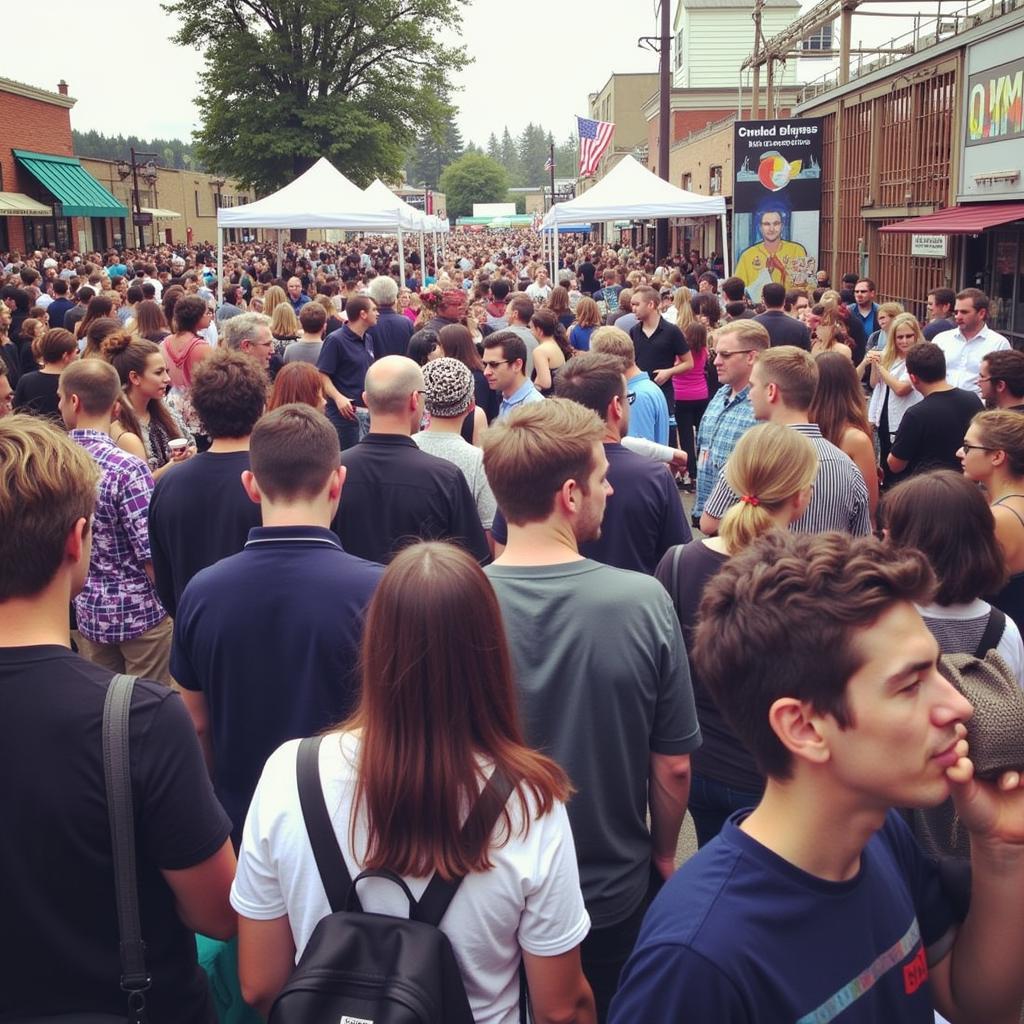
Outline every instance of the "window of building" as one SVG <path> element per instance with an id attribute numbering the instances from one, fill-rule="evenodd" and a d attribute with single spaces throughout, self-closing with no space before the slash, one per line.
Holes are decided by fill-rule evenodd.
<path id="1" fill-rule="evenodd" d="M 709 190 L 711 195 L 717 195 L 722 193 L 723 183 L 723 179 L 722 166 L 711 166 L 709 174 Z"/>
<path id="2" fill-rule="evenodd" d="M 199 193 L 196 189 L 194 194 L 195 198 L 195 208 L 197 217 L 201 216 L 200 210 L 199 199 Z"/>
<path id="3" fill-rule="evenodd" d="M 685 190 L 692 191 L 692 173 L 687 172 L 682 175 L 681 187 Z"/>
<path id="4" fill-rule="evenodd" d="M 680 29 L 675 38 L 675 68 L 678 69 L 682 67 L 683 61 L 683 33 Z"/>
<path id="5" fill-rule="evenodd" d="M 802 41 L 801 48 L 805 51 L 828 51 L 833 49 L 833 34 L 834 22 L 822 26 L 809 36 Z"/>

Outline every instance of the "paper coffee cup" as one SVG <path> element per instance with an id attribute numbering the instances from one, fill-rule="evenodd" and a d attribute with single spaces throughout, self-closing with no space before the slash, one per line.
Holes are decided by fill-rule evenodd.
<path id="1" fill-rule="evenodd" d="M 187 440 L 183 438 L 170 439 L 168 443 L 168 447 L 171 452 L 178 452 L 186 448 L 188 444 Z"/>

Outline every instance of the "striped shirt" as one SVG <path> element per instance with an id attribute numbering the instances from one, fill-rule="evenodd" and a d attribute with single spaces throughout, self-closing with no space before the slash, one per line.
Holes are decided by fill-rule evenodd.
<path id="1" fill-rule="evenodd" d="M 823 437 L 817 424 L 790 424 L 790 427 L 807 437 L 815 448 L 819 461 L 810 501 L 804 514 L 791 525 L 792 531 L 804 533 L 839 531 L 862 537 L 871 533 L 867 488 L 861 471 L 849 456 Z M 705 513 L 720 520 L 725 513 L 738 499 L 725 480 L 724 472 L 720 472 L 716 485 L 704 508 Z"/>
<path id="2" fill-rule="evenodd" d="M 723 385 L 711 399 L 699 425 L 696 444 L 698 456 L 696 496 L 693 515 L 699 517 L 715 486 L 721 471 L 741 436 L 756 423 L 749 399 L 749 384 L 733 396 L 731 385 Z"/>

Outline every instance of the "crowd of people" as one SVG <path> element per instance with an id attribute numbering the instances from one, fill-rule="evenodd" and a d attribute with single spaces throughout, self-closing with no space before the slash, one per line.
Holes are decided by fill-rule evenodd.
<path id="1" fill-rule="evenodd" d="M 362 911 L 404 918 L 451 886 L 439 928 L 448 937 L 473 1021 L 599 1021 L 1018 1021 L 1024 996 L 1024 640 L 1024 355 L 987 324 L 988 298 L 976 288 L 930 291 L 926 324 L 856 274 L 805 292 L 767 284 L 757 306 L 717 259 L 567 239 L 554 278 L 531 231 L 457 235 L 400 279 L 393 239 L 287 244 L 283 259 L 262 243 L 229 246 L 219 282 L 209 246 L 0 256 L 0 662 L 9 842 L 0 857 L 13 944 L 0 969 L 0 1021 L 126 1013 L 100 726 L 113 674 L 137 676 L 129 721 L 138 896 L 149 986 L 130 995 L 152 1024 L 269 1017 L 338 902 L 313 837 L 308 787 L 323 793 L 328 827 Z M 679 867 L 678 838 L 689 811 L 700 850 Z"/>

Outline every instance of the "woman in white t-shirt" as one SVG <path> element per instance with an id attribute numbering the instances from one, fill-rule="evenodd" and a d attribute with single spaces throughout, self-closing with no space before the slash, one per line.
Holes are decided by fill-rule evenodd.
<path id="1" fill-rule="evenodd" d="M 349 874 L 381 867 L 400 875 L 418 900 L 433 873 L 464 878 L 439 926 L 451 940 L 476 1022 L 515 1024 L 519 1017 L 519 963 L 524 963 L 535 1021 L 595 1021 L 594 1001 L 580 965 L 579 945 L 589 929 L 564 801 L 570 790 L 562 768 L 524 745 L 503 626 L 494 592 L 474 559 L 455 545 L 433 542 L 407 547 L 389 564 L 367 612 L 361 697 L 356 713 L 320 744 L 319 767 L 326 800 Z M 331 912 L 303 823 L 296 782 L 297 741 L 290 741 L 268 759 L 247 815 L 231 901 L 239 916 L 239 975 L 245 999 L 265 1013 L 289 976 L 317 923 Z M 517 783 L 493 832 L 468 850 L 460 841 L 463 821 L 495 765 Z M 373 876 L 358 883 L 363 910 L 406 917 L 409 903 L 398 885 Z"/>

